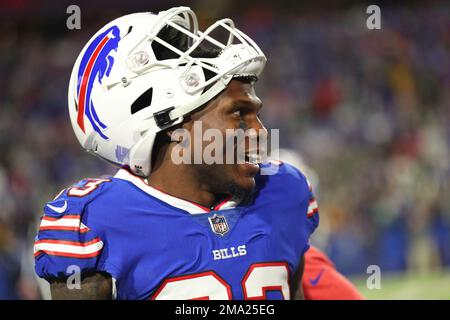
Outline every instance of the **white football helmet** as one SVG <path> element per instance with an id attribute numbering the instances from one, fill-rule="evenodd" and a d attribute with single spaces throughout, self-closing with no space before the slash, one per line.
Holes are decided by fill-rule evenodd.
<path id="1" fill-rule="evenodd" d="M 235 27 L 233 21 L 229 19 L 219 20 L 204 31 L 199 31 L 195 13 L 189 7 L 178 7 L 156 14 L 148 12 L 125 15 L 107 24 L 92 37 L 79 54 L 72 71 L 68 93 L 68 103 L 71 122 L 79 142 L 85 149 L 118 166 L 128 165 L 135 174 L 145 177 L 150 176 L 152 147 L 157 133 L 182 122 L 184 116 L 209 101 L 226 87 L 234 76 L 258 76 L 263 70 L 266 59 L 260 48 L 246 35 Z M 158 36 L 162 28 L 173 28 L 187 36 L 188 44 L 185 49 L 177 48 Z M 212 58 L 196 57 L 192 53 L 201 45 L 221 51 Z M 158 47 L 173 52 L 175 58 L 157 60 L 158 53 L 154 50 L 156 42 Z M 219 30 L 226 35 L 226 41 L 221 41 L 212 35 Z"/>

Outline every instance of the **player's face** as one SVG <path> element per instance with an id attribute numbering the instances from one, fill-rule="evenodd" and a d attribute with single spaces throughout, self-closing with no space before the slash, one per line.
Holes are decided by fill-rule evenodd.
<path id="1" fill-rule="evenodd" d="M 259 151 L 258 147 L 254 150 L 250 150 L 249 138 L 247 136 L 244 141 L 238 142 L 233 138 L 234 159 L 233 163 L 226 162 L 226 153 L 230 151 L 226 146 L 226 129 L 241 129 L 245 130 L 252 129 L 259 133 L 267 133 L 258 116 L 262 106 L 261 100 L 256 96 L 253 83 L 236 80 L 232 80 L 227 88 L 203 109 L 192 116 L 192 120 L 197 121 L 201 121 L 203 132 L 211 128 L 217 129 L 222 133 L 223 141 L 223 164 L 208 164 L 195 165 L 197 171 L 203 181 L 207 181 L 211 190 L 216 194 L 223 193 L 241 196 L 248 195 L 253 189 L 255 185 L 254 177 L 259 172 L 259 166 L 248 161 L 238 165 L 236 156 L 238 147 L 246 151 L 246 154 L 254 154 Z M 211 142 L 203 142 L 203 149 Z M 251 148 L 255 148 L 256 143 L 254 143 Z M 244 144 L 238 146 L 237 143 Z"/>

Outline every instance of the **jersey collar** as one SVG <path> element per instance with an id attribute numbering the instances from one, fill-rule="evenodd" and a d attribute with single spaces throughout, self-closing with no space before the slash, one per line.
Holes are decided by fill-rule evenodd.
<path id="1" fill-rule="evenodd" d="M 207 212 L 222 210 L 235 208 L 238 203 L 229 196 L 223 201 L 214 207 L 212 208 L 208 208 L 196 203 L 179 198 L 166 193 L 153 187 L 148 184 L 147 179 L 144 179 L 133 174 L 125 168 L 123 168 L 118 171 L 114 177 L 120 179 L 128 181 L 143 191 L 152 196 L 172 206 L 182 210 L 186 211 L 191 214 L 196 214 L 209 213 Z"/>

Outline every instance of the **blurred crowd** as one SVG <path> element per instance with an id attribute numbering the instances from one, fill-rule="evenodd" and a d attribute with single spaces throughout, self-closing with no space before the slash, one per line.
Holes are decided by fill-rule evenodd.
<path id="1" fill-rule="evenodd" d="M 357 7 L 342 14 L 324 17 L 308 16 L 299 19 L 290 13 L 281 19 L 270 19 L 270 9 L 252 19 L 252 11 L 243 20 L 247 30 L 251 30 L 263 45 L 270 61 L 259 88 L 266 106 L 265 119 L 269 127 L 281 128 L 281 146 L 297 151 L 318 176 L 317 190 L 321 215 L 321 224 L 314 241 L 325 249 L 341 271 L 347 274 L 365 273 L 368 265 L 376 264 L 384 271 L 412 270 L 425 272 L 450 265 L 450 6 L 440 6 L 400 8 L 382 8 L 382 30 L 369 30 L 364 27 L 366 17 L 364 7 Z M 272 23 L 261 25 L 261 16 Z"/>
<path id="2" fill-rule="evenodd" d="M 280 145 L 299 154 L 318 179 L 314 179 L 315 192 L 319 201 L 321 224 L 312 241 L 327 252 L 339 270 L 346 274 L 364 274 L 368 265 L 379 265 L 382 271 L 429 271 L 450 266 L 450 5 L 439 3 L 423 5 L 382 7 L 382 30 L 367 30 L 365 6 L 331 12 L 291 10 L 287 7 L 253 3 L 241 8 L 224 5 L 217 17 L 229 16 L 262 47 L 268 57 L 268 65 L 257 85 L 257 92 L 264 102 L 263 120 L 268 128 L 280 128 Z M 84 21 L 80 31 L 65 31 L 65 14 L 58 18 L 13 20 L 3 19 L 0 27 L 0 299 L 32 299 L 40 298 L 33 272 L 32 245 L 43 205 L 63 188 L 83 177 L 114 173 L 115 169 L 83 151 L 76 140 L 69 122 L 66 98 L 70 70 L 85 41 L 107 20 Z M 207 11 L 207 2 L 199 1 L 200 17 Z"/>

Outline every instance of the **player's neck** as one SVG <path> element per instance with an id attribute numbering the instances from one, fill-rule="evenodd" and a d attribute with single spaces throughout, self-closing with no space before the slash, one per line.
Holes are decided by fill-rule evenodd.
<path id="1" fill-rule="evenodd" d="M 151 176 L 148 180 L 149 185 L 159 190 L 175 197 L 199 204 L 207 208 L 211 208 L 216 204 L 218 200 L 216 195 L 208 190 L 208 186 L 201 182 L 196 174 L 186 166 L 182 165 L 169 165 L 160 166 L 152 172 Z"/>

